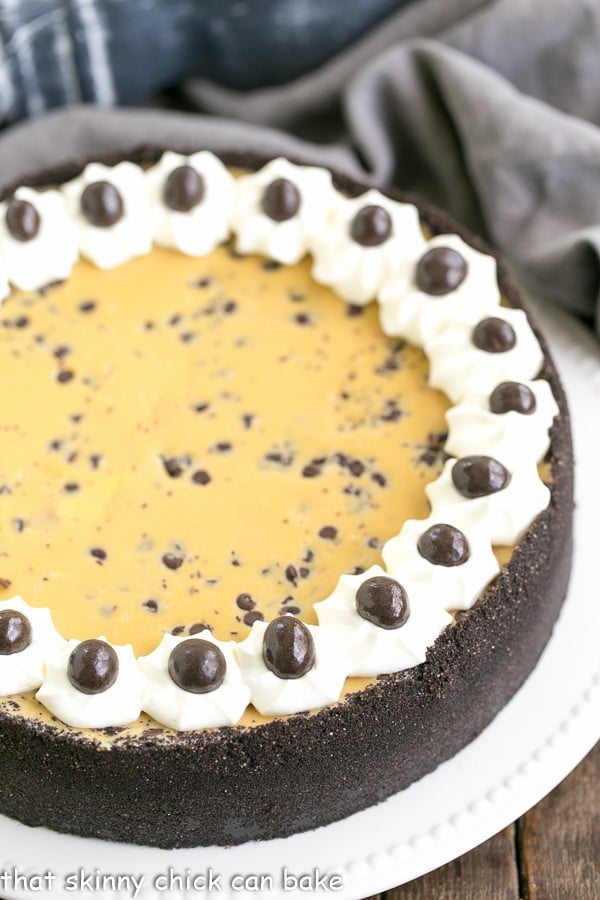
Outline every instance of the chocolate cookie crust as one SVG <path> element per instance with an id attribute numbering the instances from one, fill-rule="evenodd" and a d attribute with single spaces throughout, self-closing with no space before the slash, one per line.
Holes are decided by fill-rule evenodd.
<path id="1" fill-rule="evenodd" d="M 100 744 L 79 733 L 0 710 L 0 750 L 3 760 L 3 777 L 0 781 L 0 812 L 29 824 L 81 835 L 167 848 L 240 843 L 248 840 L 280 837 L 333 822 L 385 798 L 428 773 L 475 738 L 517 690 L 534 667 L 550 635 L 567 589 L 572 548 L 573 466 L 569 419 L 563 390 L 544 341 L 533 324 L 545 354 L 543 377 L 549 380 L 561 411 L 552 428 L 549 461 L 552 479 L 552 504 L 537 518 L 507 564 L 476 605 L 442 633 L 429 652 L 426 664 L 378 679 L 376 683 L 317 713 L 292 715 L 250 728 L 234 727 L 182 733 L 151 727 L 137 740 L 120 738 L 117 730 L 109 742 Z M 423 222 L 435 233 L 455 232 L 479 251 L 493 251 L 442 212 L 409 195 L 388 192 L 395 199 L 416 203 Z M 65 181 L 83 169 L 80 161 L 23 181 L 36 186 Z M 111 163 L 127 158 L 139 163 L 156 162 L 163 148 L 146 148 L 101 161 Z M 499 283 L 508 302 L 520 308 L 521 298 L 499 262 Z M 236 152 L 222 157 L 227 164 L 254 168 L 267 161 Z M 367 187 L 338 177 L 335 186 L 352 196 L 362 193 Z"/>

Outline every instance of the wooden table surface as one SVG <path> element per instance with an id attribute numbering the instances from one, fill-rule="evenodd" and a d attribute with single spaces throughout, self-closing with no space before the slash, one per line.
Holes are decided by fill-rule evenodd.
<path id="1" fill-rule="evenodd" d="M 427 875 L 401 886 L 373 896 L 370 900 L 600 900 L 600 744 L 598 744 L 570 775 L 541 802 L 520 819 L 480 846 L 456 860 Z"/>

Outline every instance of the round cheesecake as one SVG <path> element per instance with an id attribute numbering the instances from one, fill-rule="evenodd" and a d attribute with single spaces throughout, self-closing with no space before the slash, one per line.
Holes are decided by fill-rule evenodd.
<path id="1" fill-rule="evenodd" d="M 404 788 L 456 753 L 486 726 L 528 676 L 548 639 L 565 595 L 571 559 L 572 455 L 565 397 L 545 344 L 503 269 L 472 292 L 445 325 L 434 318 L 467 278 L 496 260 L 492 251 L 441 212 L 406 196 L 380 194 L 338 177 L 317 225 L 308 216 L 329 194 L 293 167 L 259 177 L 263 161 L 232 154 L 223 160 L 236 177 L 215 199 L 210 174 L 195 177 L 191 157 L 168 170 L 158 149 L 130 155 L 137 171 L 122 182 L 77 163 L 26 181 L 35 189 L 63 185 L 65 227 L 41 268 L 64 256 L 65 272 L 32 289 L 18 270 L 2 309 L 3 362 L 0 371 L 5 441 L 1 467 L 0 740 L 5 775 L 0 786 L 0 811 L 25 823 L 81 835 L 162 847 L 232 844 L 289 835 L 343 818 Z M 538 393 L 556 404 L 540 441 L 527 432 L 521 446 L 509 428 L 496 457 L 473 430 L 479 419 L 528 419 Z M 7 246 L 17 253 L 34 239 L 35 196 L 14 191 L 6 209 Z M 2 673 L 42 643 L 40 688 L 10 691 Z M 399 297 L 408 282 L 430 298 L 434 312 L 404 323 Z M 512 487 L 526 520 L 515 523 L 507 511 L 490 526 L 489 498 Z M 541 354 L 529 376 L 520 363 L 494 369 L 503 354 L 530 341 Z M 138 179 L 146 179 L 154 232 L 128 201 Z M 473 345 L 485 355 L 483 368 L 461 369 Z M 483 586 L 467 596 L 466 562 Z M 462 327 L 468 330 L 468 353 L 452 349 Z M 482 394 L 486 415 L 472 412 L 469 398 Z M 436 575 L 427 589 L 419 587 L 424 564 Z M 298 219 L 311 235 L 305 248 L 302 229 L 281 228 Z M 218 223 L 229 190 L 232 213 Z M 209 217 L 189 227 L 204 202 Z M 38 626 L 37 611 L 52 617 Z"/>

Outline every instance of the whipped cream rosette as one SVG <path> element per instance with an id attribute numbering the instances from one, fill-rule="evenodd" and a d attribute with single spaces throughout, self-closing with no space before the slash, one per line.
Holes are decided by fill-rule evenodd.
<path id="1" fill-rule="evenodd" d="M 294 264 L 300 261 L 312 247 L 317 236 L 326 227 L 337 200 L 330 173 L 320 167 L 298 166 L 278 157 L 256 172 L 239 178 L 236 183 L 231 220 L 231 226 L 236 238 L 236 247 L 239 253 L 259 253 L 282 264 Z"/>
<path id="2" fill-rule="evenodd" d="M 419 346 L 439 335 L 457 316 L 495 314 L 500 305 L 500 294 L 497 283 L 496 262 L 494 257 L 477 251 L 456 235 L 438 235 L 428 241 L 417 258 L 403 258 L 384 282 L 378 294 L 381 327 L 385 334 L 403 338 Z"/>
<path id="3" fill-rule="evenodd" d="M 234 179 L 220 160 L 212 153 L 203 151 L 187 156 L 167 150 L 158 163 L 146 172 L 149 199 L 153 220 L 153 236 L 157 244 L 175 249 L 190 256 L 204 256 L 228 238 L 231 213 L 235 187 Z"/>
<path id="4" fill-rule="evenodd" d="M 32 607 L 19 596 L 0 602 L 0 696 L 6 696 L 38 688 L 43 680 L 46 659 L 65 644 L 65 640 L 58 632 L 53 623 L 50 611 L 46 608 Z"/>
<path id="5" fill-rule="evenodd" d="M 89 163 L 78 177 L 62 186 L 61 191 L 68 211 L 75 226 L 80 254 L 100 268 L 108 269 L 150 252 L 152 244 L 152 219 L 148 200 L 145 174 L 141 168 L 129 162 L 123 162 L 111 167 L 98 163 Z"/>
<path id="6" fill-rule="evenodd" d="M 428 602 L 418 588 L 413 592 L 402 574 L 402 585 L 376 564 L 359 575 L 342 574 L 333 592 L 324 600 L 314 605 L 320 626 L 334 630 L 351 663 L 349 674 L 353 676 L 369 676 L 402 670 L 425 662 L 427 650 L 452 619 L 439 602 Z M 394 617 L 394 604 L 399 607 L 394 593 L 399 594 L 399 587 L 404 593 L 404 611 L 400 607 Z M 369 592 L 365 603 L 360 604 L 366 588 Z"/>
<path id="7" fill-rule="evenodd" d="M 142 708 L 161 724 L 181 731 L 234 724 L 239 721 L 250 700 L 250 690 L 244 682 L 236 656 L 236 643 L 217 641 L 207 628 L 190 638 L 165 634 L 157 648 L 150 654 L 139 659 L 140 668 L 147 680 L 142 699 Z"/>
<path id="8" fill-rule="evenodd" d="M 394 201 L 373 189 L 352 200 L 340 196 L 326 228 L 317 235 L 312 247 L 314 259 L 313 276 L 317 282 L 330 286 L 339 296 L 354 304 L 363 305 L 374 300 L 387 278 L 404 260 L 411 261 L 423 250 L 425 243 L 416 208 L 411 204 Z"/>
<path id="9" fill-rule="evenodd" d="M 37 191 L 27 187 L 18 187 L 10 199 L 0 205 L 0 256 L 7 279 L 16 287 L 22 290 L 35 290 L 68 277 L 78 256 L 76 229 L 71 218 L 67 213 L 60 193 L 56 190 Z M 0 281 L 0 294 L 4 292 Z"/>

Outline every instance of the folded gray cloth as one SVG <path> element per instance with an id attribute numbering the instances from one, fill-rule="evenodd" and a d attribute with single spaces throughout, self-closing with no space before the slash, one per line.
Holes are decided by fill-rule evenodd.
<path id="1" fill-rule="evenodd" d="M 406 8 L 323 68 L 284 87 L 239 95 L 200 81 L 186 85 L 187 100 L 201 110 L 247 122 L 153 110 L 94 111 L 81 108 L 54 114 L 14 128 L 0 140 L 0 171 L 6 183 L 22 172 L 74 156 L 87 156 L 144 143 L 155 143 L 179 147 L 241 148 L 269 154 L 288 153 L 303 160 L 325 164 L 383 186 L 391 184 L 418 192 L 447 209 L 472 230 L 485 235 L 503 251 L 526 288 L 593 321 L 600 334 L 600 4 L 595 0 L 427 0 Z M 290 133 L 269 129 L 270 124 Z"/>

